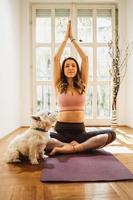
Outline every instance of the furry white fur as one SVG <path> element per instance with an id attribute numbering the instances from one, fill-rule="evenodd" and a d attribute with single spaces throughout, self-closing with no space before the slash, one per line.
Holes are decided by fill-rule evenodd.
<path id="1" fill-rule="evenodd" d="M 45 151 L 46 145 L 50 138 L 49 135 L 48 131 L 56 120 L 56 115 L 54 114 L 46 114 L 42 115 L 42 114 L 39 116 L 32 116 L 31 119 L 32 119 L 30 128 L 25 132 L 19 135 L 18 135 L 9 143 L 7 151 L 5 157 L 6 162 L 8 163 L 12 163 L 21 162 L 20 157 L 20 155 L 26 156 L 30 160 L 31 164 L 39 164 L 38 159 L 40 158 L 38 157 L 46 158 Z"/>

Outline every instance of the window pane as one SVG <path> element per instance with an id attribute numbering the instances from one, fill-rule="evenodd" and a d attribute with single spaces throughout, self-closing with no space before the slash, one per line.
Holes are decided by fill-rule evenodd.
<path id="1" fill-rule="evenodd" d="M 98 47 L 97 50 L 97 79 L 100 80 L 110 80 L 110 77 L 109 68 L 111 64 L 111 59 L 108 52 L 108 48 L 106 47 Z"/>
<path id="2" fill-rule="evenodd" d="M 41 86 L 37 86 L 37 112 L 42 111 L 47 111 L 45 112 L 52 111 L 51 106 L 52 101 L 51 97 L 52 91 L 52 87 L 49 85 L 39 85 Z"/>
<path id="3" fill-rule="evenodd" d="M 106 84 L 107 85 L 98 85 L 97 88 L 97 117 L 100 118 L 109 118 L 110 116 L 110 104 L 111 106 L 110 98 L 111 100 L 110 96 L 111 92 L 110 91 L 110 86 Z"/>
<path id="4" fill-rule="evenodd" d="M 109 10 L 105 9 L 99 9 L 101 10 L 97 10 L 97 42 L 107 42 L 111 40 L 112 38 L 112 21 L 111 10 L 107 9 Z"/>
<path id="5" fill-rule="evenodd" d="M 37 74 L 36 79 L 39 80 L 51 80 L 51 49 L 49 48 L 44 47 L 40 47 L 36 49 L 36 76 Z"/>
<path id="6" fill-rule="evenodd" d="M 93 91 L 93 87 L 90 85 L 87 92 L 86 106 L 86 113 L 87 117 L 92 118 L 92 105 Z"/>
<path id="7" fill-rule="evenodd" d="M 78 40 L 82 42 L 92 42 L 93 36 L 93 25 L 92 14 L 92 10 L 86 9 L 79 9 L 78 12 L 78 20 L 77 18 L 78 25 L 77 23 L 78 31 Z"/>
<path id="8" fill-rule="evenodd" d="M 51 12 L 52 11 L 48 10 L 40 9 L 42 10 L 37 10 L 36 25 L 36 42 L 39 43 L 47 43 L 51 42 Z"/>
<path id="9" fill-rule="evenodd" d="M 61 42 L 63 41 L 67 26 L 70 14 L 70 10 L 68 9 L 56 9 L 55 12 L 55 40 L 57 44 L 57 42 Z"/>

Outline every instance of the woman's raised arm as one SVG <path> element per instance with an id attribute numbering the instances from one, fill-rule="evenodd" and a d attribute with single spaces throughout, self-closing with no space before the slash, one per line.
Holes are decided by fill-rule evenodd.
<path id="1" fill-rule="evenodd" d="M 69 24 L 68 22 L 66 33 L 63 41 L 57 50 L 54 56 L 54 62 L 53 75 L 54 83 L 55 89 L 60 80 L 61 69 L 60 60 L 62 55 L 68 39 L 69 37 L 70 22 Z"/>
<path id="2" fill-rule="evenodd" d="M 88 72 L 89 68 L 88 57 L 86 54 L 76 41 L 76 40 L 73 35 L 71 23 L 70 22 L 69 36 L 72 43 L 75 48 L 80 56 L 82 61 L 81 64 L 81 78 L 84 84 L 87 85 L 88 81 Z"/>

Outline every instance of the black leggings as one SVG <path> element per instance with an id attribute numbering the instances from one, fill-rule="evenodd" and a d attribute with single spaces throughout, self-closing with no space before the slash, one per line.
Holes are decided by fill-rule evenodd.
<path id="1" fill-rule="evenodd" d="M 108 140 L 106 144 L 108 144 L 112 142 L 116 139 L 116 133 L 112 130 L 108 129 L 93 131 L 86 132 L 85 129 L 84 123 L 71 123 L 61 122 L 57 121 L 54 130 L 55 128 L 55 132 L 51 132 L 50 135 L 51 138 L 55 138 L 60 141 L 62 142 L 69 143 L 73 141 L 74 140 L 80 143 L 81 143 L 95 136 L 103 134 L 108 134 Z"/>

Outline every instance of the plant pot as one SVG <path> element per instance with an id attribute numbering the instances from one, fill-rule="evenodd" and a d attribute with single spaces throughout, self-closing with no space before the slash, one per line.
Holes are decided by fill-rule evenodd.
<path id="1" fill-rule="evenodd" d="M 118 124 L 117 123 L 117 110 L 112 110 L 112 112 L 111 121 L 110 119 L 112 129 L 115 129 L 116 128 Z"/>

